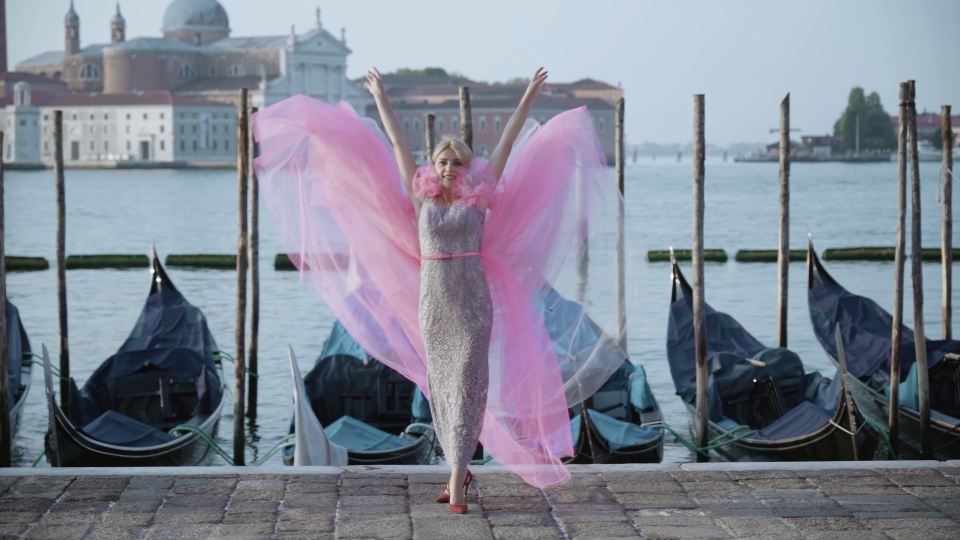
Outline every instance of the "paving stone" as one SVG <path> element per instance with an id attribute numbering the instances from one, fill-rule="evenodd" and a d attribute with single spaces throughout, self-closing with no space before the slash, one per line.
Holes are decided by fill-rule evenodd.
<path id="1" fill-rule="evenodd" d="M 210 509 L 218 509 L 222 511 L 227 505 L 229 501 L 229 495 L 211 496 L 183 494 L 180 494 L 169 497 L 164 501 L 162 511 L 178 508 L 201 509 L 199 508 Z"/>
<path id="2" fill-rule="evenodd" d="M 835 469 L 831 468 L 825 468 L 823 469 L 803 469 L 794 471 L 799 477 L 811 479 L 816 478 L 838 478 L 843 477 L 847 478 L 860 477 L 876 477 L 883 476 L 878 472 L 872 469 L 844 468 Z"/>
<path id="3" fill-rule="evenodd" d="M 235 500 L 262 501 L 278 501 L 282 499 L 284 495 L 285 482 L 281 481 L 261 480 L 250 480 L 252 481 L 240 480 L 237 485 L 231 497 Z"/>
<path id="4" fill-rule="evenodd" d="M 551 526 L 556 527 L 556 524 L 552 516 L 546 512 L 518 512 L 490 511 L 486 513 L 486 518 L 491 526 L 508 528 L 513 527 L 536 527 Z"/>
<path id="5" fill-rule="evenodd" d="M 147 529 L 140 527 L 131 527 L 113 526 L 102 524 L 98 524 L 85 538 L 85 540 L 103 540 L 138 539 L 146 533 Z"/>
<path id="6" fill-rule="evenodd" d="M 111 511 L 104 514 L 99 525 L 117 528 L 128 528 L 145 527 L 149 526 L 155 517 L 155 513 L 151 512 L 115 512 Z"/>
<path id="7" fill-rule="evenodd" d="M 803 500 L 814 499 L 822 499 L 827 496 L 815 489 L 754 489 L 751 494 L 755 498 L 761 500 L 784 500 L 799 499 Z"/>
<path id="8" fill-rule="evenodd" d="M 724 471 L 713 471 L 709 470 L 697 471 L 690 471 L 680 470 L 678 471 L 672 471 L 668 474 L 680 482 L 709 482 L 724 481 L 733 482 L 732 477 Z"/>
<path id="9" fill-rule="evenodd" d="M 482 482 L 478 482 L 478 491 L 482 497 L 521 497 L 543 499 L 543 493 L 539 489 L 527 484 L 490 484 Z M 547 489 L 547 495 L 550 496 L 552 489 Z"/>
<path id="10" fill-rule="evenodd" d="M 111 513 L 142 512 L 156 512 L 162 503 L 162 499 L 158 497 L 130 498 L 123 498 L 123 497 L 111 507 L 109 511 Z"/>
<path id="11" fill-rule="evenodd" d="M 46 511 L 54 504 L 53 499 L 39 498 L 19 498 L 15 499 L 0 499 L 0 514 L 12 512 L 34 512 L 41 513 Z"/>
<path id="12" fill-rule="evenodd" d="M 800 530 L 805 532 L 812 531 L 837 531 L 860 530 L 867 530 L 867 528 L 863 523 L 851 516 L 812 516 L 810 517 L 788 517 L 784 518 L 785 522 Z"/>
<path id="13" fill-rule="evenodd" d="M 534 501 L 514 498 L 512 499 L 503 499 L 493 500 L 483 499 L 481 503 L 482 509 L 486 511 L 532 512 L 542 512 L 550 510 L 550 507 L 545 500 Z"/>
<path id="14" fill-rule="evenodd" d="M 666 481 L 662 482 L 651 482 L 647 483 L 639 482 L 619 482 L 607 484 L 607 489 L 613 493 L 684 493 L 684 489 L 678 482 L 672 481 Z"/>
<path id="15" fill-rule="evenodd" d="M 130 477 L 102 476 L 78 476 L 75 481 L 70 484 L 70 489 L 107 490 L 121 492 L 126 488 L 130 481 Z"/>
<path id="16" fill-rule="evenodd" d="M 572 538 L 587 538 L 591 537 L 598 538 L 621 537 L 638 537 L 636 530 L 626 518 L 621 515 L 618 519 L 612 519 L 600 521 L 592 520 L 577 520 L 561 519 L 561 522 L 568 535 Z"/>
<path id="17" fill-rule="evenodd" d="M 84 539 L 92 527 L 90 523 L 85 524 L 67 525 L 39 525 L 32 528 L 28 531 L 24 537 L 25 540 L 70 540 L 74 539 L 79 540 Z"/>
<path id="18" fill-rule="evenodd" d="M 407 474 L 407 478 L 408 484 L 420 483 L 427 484 L 444 484 L 449 480 L 450 474 L 444 471 L 442 472 L 439 471 L 435 472 L 415 472 Z"/>
<path id="19" fill-rule="evenodd" d="M 360 519 L 342 515 L 336 526 L 336 537 L 346 539 L 360 538 L 365 539 L 392 539 L 411 538 L 410 518 L 404 514 L 397 516 L 374 516 L 369 519 Z"/>
<path id="20" fill-rule="evenodd" d="M 278 532 L 275 536 L 276 539 L 281 540 L 333 540 L 337 537 L 333 533 L 327 534 L 292 532 L 286 532 L 280 533 Z"/>
<path id="21" fill-rule="evenodd" d="M 15 524 L 8 524 L 0 523 L 0 538 L 5 540 L 10 539 L 19 538 L 21 534 L 27 527 L 27 525 Z"/>
<path id="22" fill-rule="evenodd" d="M 373 468 L 364 468 L 363 470 L 348 468 L 340 475 L 341 484 L 358 479 L 376 479 L 381 482 L 403 481 L 407 480 L 407 473 L 389 472 Z"/>
<path id="23" fill-rule="evenodd" d="M 613 471 L 599 473 L 600 478 L 609 484 L 615 482 L 629 482 L 644 483 L 677 481 L 669 473 L 661 471 L 633 471 L 629 472 Z"/>
<path id="24" fill-rule="evenodd" d="M 945 528 L 956 527 L 960 528 L 960 524 L 949 518 L 945 517 L 890 517 L 886 518 L 866 518 L 862 520 L 870 527 L 878 530 L 899 529 L 913 529 L 917 531 L 924 530 L 931 528 Z"/>
<path id="25" fill-rule="evenodd" d="M 67 486 L 55 485 L 31 484 L 15 484 L 10 487 L 0 500 L 31 498 L 39 498 L 53 500 L 59 497 L 65 490 Z"/>
<path id="26" fill-rule="evenodd" d="M 603 486 L 608 483 L 598 474 L 582 473 L 571 475 L 570 481 L 564 485 L 571 486 Z"/>
<path id="27" fill-rule="evenodd" d="M 863 530 L 851 531 L 811 531 L 804 534 L 807 540 L 889 540 L 890 537 L 878 531 Z"/>
<path id="28" fill-rule="evenodd" d="M 728 471 L 728 475 L 732 478 L 738 480 L 769 479 L 795 479 L 800 478 L 796 472 L 784 469 L 772 469 L 768 470 L 755 470 L 733 471 Z"/>
<path id="29" fill-rule="evenodd" d="M 645 527 L 640 530 L 648 540 L 671 540 L 689 538 L 728 538 L 730 535 L 720 527 L 653 526 L 654 527 Z"/>
<path id="30" fill-rule="evenodd" d="M 155 514 L 154 523 L 161 525 L 169 525 L 179 523 L 202 524 L 218 524 L 222 522 L 223 516 L 223 510 L 203 508 L 185 508 L 173 509 L 165 507 Z"/>
<path id="31" fill-rule="evenodd" d="M 59 498 L 61 502 L 72 501 L 116 501 L 120 498 L 121 490 L 85 489 L 77 489 L 72 486 L 62 494 Z"/>
<path id="32" fill-rule="evenodd" d="M 234 490 L 238 480 L 235 478 L 191 478 L 178 478 L 170 490 L 174 493 L 179 494 L 202 494 L 210 496 L 220 494 L 228 495 Z"/>
<path id="33" fill-rule="evenodd" d="M 151 477 L 147 476 L 137 476 L 130 479 L 125 491 L 137 490 L 160 491 L 168 491 L 174 484 L 176 479 L 174 477 L 160 476 Z"/>
<path id="34" fill-rule="evenodd" d="M 218 525 L 207 524 L 185 523 L 183 524 L 166 524 L 152 527 L 146 537 L 147 540 L 195 540 L 206 539 L 213 535 Z"/>
<path id="35" fill-rule="evenodd" d="M 565 503 L 598 503 L 613 502 L 617 500 L 614 495 L 606 489 L 586 487 L 581 489 L 547 492 L 547 496 L 550 502 L 554 504 Z"/>
<path id="36" fill-rule="evenodd" d="M 296 519 L 282 519 L 277 522 L 276 529 L 282 532 L 302 532 L 325 533 L 335 533 L 335 520 L 333 515 L 323 515 L 321 516 L 315 516 L 303 517 Z"/>
<path id="37" fill-rule="evenodd" d="M 719 504 L 717 505 L 707 505 L 701 508 L 706 514 L 714 517 L 727 516 L 756 517 L 763 517 L 772 518 L 776 515 L 769 506 L 763 505 L 727 505 Z"/>
<path id="38" fill-rule="evenodd" d="M 61 490 L 65 490 L 76 478 L 71 476 L 24 476 L 15 484 L 19 486 L 30 485 L 54 487 L 60 487 Z"/>
<path id="39" fill-rule="evenodd" d="M 256 524 L 250 523 L 242 524 L 222 524 L 214 531 L 213 538 L 247 539 L 260 538 L 269 539 L 273 535 L 274 527 L 272 523 L 260 523 Z"/>
<path id="40" fill-rule="evenodd" d="M 78 502 L 62 502 L 52 506 L 49 512 L 43 515 L 40 523 L 52 525 L 66 525 L 96 522 L 100 521 L 104 512 L 109 508 L 109 503 L 98 501 L 82 501 Z"/>
<path id="41" fill-rule="evenodd" d="M 817 487 L 803 479 L 794 477 L 789 478 L 774 477 L 776 478 L 764 478 L 742 479 L 738 480 L 738 484 L 742 486 L 746 486 L 754 490 L 761 489 L 788 490 L 815 490 Z"/>
<path id="42" fill-rule="evenodd" d="M 717 519 L 720 523 L 738 536 L 755 535 L 780 535 L 794 531 L 787 523 L 780 519 L 776 518 L 741 517 L 731 516 L 717 517 Z"/>
<path id="43" fill-rule="evenodd" d="M 902 488 L 903 491 L 909 493 L 922 499 L 934 498 L 939 499 L 960 499 L 960 486 L 952 485 L 954 486 L 907 486 Z"/>
<path id="44" fill-rule="evenodd" d="M 852 510 L 848 508 L 838 506 L 818 505 L 800 505 L 793 504 L 782 506 L 768 506 L 769 510 L 773 515 L 785 518 L 789 517 L 834 516 L 849 516 L 853 514 Z"/>
<path id="45" fill-rule="evenodd" d="M 291 494 L 288 492 L 283 499 L 283 504 L 285 508 L 305 507 L 309 507 L 321 505 L 331 505 L 336 506 L 338 499 L 338 493 L 311 493 Z"/>
<path id="46" fill-rule="evenodd" d="M 690 509 L 699 508 L 700 504 L 690 500 L 686 495 L 660 494 L 647 494 L 623 493 L 616 495 L 616 499 L 626 510 L 635 510 L 649 508 L 667 508 Z"/>
<path id="47" fill-rule="evenodd" d="M 0 526 L 10 525 L 19 527 L 34 523 L 40 520 L 44 514 L 40 512 L 1 511 L 0 512 Z"/>
<path id="48" fill-rule="evenodd" d="M 386 485 L 345 485 L 341 487 L 339 492 L 341 496 L 405 496 L 407 492 L 406 488 L 402 486 Z"/>
<path id="49" fill-rule="evenodd" d="M 327 493 L 337 493 L 339 489 L 338 485 L 335 483 L 317 482 L 291 482 L 286 485 L 285 492 L 285 496 L 293 494 L 304 494 Z"/>
<path id="50" fill-rule="evenodd" d="M 918 536 L 924 540 L 954 540 L 960 536 L 960 528 L 955 527 L 947 528 L 925 529 L 919 535 L 917 530 L 903 529 L 895 529 L 883 531 L 887 536 L 896 540 L 916 540 Z"/>
<path id="51" fill-rule="evenodd" d="M 492 529 L 493 538 L 497 540 L 560 540 L 564 537 L 557 527 L 541 526 L 494 526 Z"/>
<path id="52" fill-rule="evenodd" d="M 463 520 L 464 516 L 452 516 L 441 518 L 426 518 L 413 520 L 413 539 L 433 540 L 438 538 L 451 539 L 461 538 L 473 540 L 492 539 L 493 535 L 491 528 L 487 521 L 481 518 Z"/>
<path id="53" fill-rule="evenodd" d="M 647 527 L 668 526 L 686 526 L 713 527 L 717 525 L 716 520 L 711 516 L 706 515 L 702 512 L 698 511 L 687 511 L 690 513 L 681 513 L 677 512 L 671 513 L 664 512 L 656 514 L 646 515 L 636 515 L 633 519 L 634 523 L 642 529 Z"/>

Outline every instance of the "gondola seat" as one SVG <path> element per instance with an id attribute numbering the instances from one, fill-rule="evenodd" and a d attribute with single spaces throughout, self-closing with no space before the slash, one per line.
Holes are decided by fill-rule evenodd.
<path id="1" fill-rule="evenodd" d="M 774 440 L 793 438 L 813 432 L 827 425 L 833 417 L 833 413 L 810 402 L 805 401 L 787 412 L 772 423 L 760 430 L 755 438 Z"/>
<path id="2" fill-rule="evenodd" d="M 164 370 L 136 373 L 115 379 L 107 384 L 109 390 L 116 393 L 117 412 L 159 429 L 169 429 L 186 421 L 195 414 L 199 403 L 196 376 L 188 376 Z"/>
<path id="3" fill-rule="evenodd" d="M 411 444 L 400 437 L 384 431 L 349 416 L 342 417 L 323 429 L 330 441 L 353 451 L 378 451 L 394 449 Z"/>

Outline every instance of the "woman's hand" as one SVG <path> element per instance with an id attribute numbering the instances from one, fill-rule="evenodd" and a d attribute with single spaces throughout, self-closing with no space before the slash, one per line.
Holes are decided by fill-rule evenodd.
<path id="1" fill-rule="evenodd" d="M 535 97 L 538 93 L 545 85 L 547 79 L 548 73 L 543 67 L 537 69 L 537 70 L 531 79 L 526 90 L 525 94 L 530 96 L 531 98 Z"/>
<path id="2" fill-rule="evenodd" d="M 372 94 L 375 99 L 380 99 L 385 97 L 385 91 L 381 75 L 377 69 L 374 67 L 366 73 L 366 77 L 365 88 Z"/>

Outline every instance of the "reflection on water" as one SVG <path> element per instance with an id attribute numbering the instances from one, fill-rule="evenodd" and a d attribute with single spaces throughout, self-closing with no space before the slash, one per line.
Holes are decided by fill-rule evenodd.
<path id="1" fill-rule="evenodd" d="M 153 241 L 162 257 L 172 253 L 232 253 L 237 247 L 236 174 L 230 171 L 111 171 L 67 171 L 67 254 L 148 253 Z M 643 364 L 669 424 L 689 434 L 688 413 L 675 393 L 664 354 L 670 282 L 668 263 L 646 263 L 645 251 L 691 245 L 691 171 L 688 163 L 661 162 L 628 164 L 626 184 L 627 228 L 627 280 L 635 294 L 628 326 L 628 347 L 632 360 Z M 739 164 L 707 161 L 705 247 L 727 249 L 731 263 L 705 265 L 706 300 L 715 308 L 730 313 L 762 342 L 773 345 L 776 335 L 776 264 L 736 264 L 731 258 L 737 249 L 775 249 L 778 236 L 778 175 L 777 164 Z M 272 264 L 279 247 L 268 220 L 261 219 L 260 417 L 248 423 L 247 463 L 256 459 L 288 433 L 293 400 L 285 345 L 292 344 L 304 370 L 309 370 L 334 319 L 317 296 L 300 285 L 297 273 L 273 271 Z M 791 177 L 792 248 L 803 249 L 809 230 L 818 248 L 895 244 L 896 163 L 870 164 L 794 164 Z M 71 372 L 81 386 L 95 368 L 118 348 L 133 327 L 149 289 L 149 272 L 145 270 L 73 270 L 67 273 Z M 6 242 L 8 254 L 54 257 L 55 215 L 52 171 L 6 172 Z M 168 269 L 168 274 L 189 301 L 204 311 L 213 334 L 224 351 L 233 350 L 235 274 L 231 271 Z M 8 274 L 8 294 L 18 308 L 35 350 L 45 343 L 57 361 L 56 275 L 50 271 Z M 802 356 L 808 369 L 832 374 L 832 367 L 812 334 L 806 307 L 804 264 L 790 265 L 788 345 Z M 831 274 L 853 292 L 871 297 L 888 310 L 892 303 L 893 263 L 827 263 Z M 36 377 L 15 442 L 15 462 L 26 466 L 40 453 L 47 420 L 40 377 Z M 921 163 L 924 197 L 923 242 L 928 248 L 940 245 L 940 208 L 936 201 L 938 163 Z M 940 337 L 940 265 L 924 264 L 925 321 L 930 338 Z M 599 321 L 614 320 L 613 280 L 597 282 L 588 311 Z M 613 274 L 614 255 L 609 237 L 590 249 L 589 276 Z M 665 461 L 692 461 L 693 455 L 669 436 Z M 223 448 L 231 449 L 231 410 L 228 406 L 218 435 Z M 912 325 L 912 293 L 908 286 L 904 319 Z M 281 464 L 277 455 L 269 463 Z"/>

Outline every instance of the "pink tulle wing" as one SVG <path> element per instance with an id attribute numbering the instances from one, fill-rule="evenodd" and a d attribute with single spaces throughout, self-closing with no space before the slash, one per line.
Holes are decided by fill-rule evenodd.
<path id="1" fill-rule="evenodd" d="M 378 135 L 346 104 L 332 105 L 304 96 L 295 96 L 257 112 L 252 119 L 253 134 L 260 145 L 260 156 L 254 161 L 265 202 L 285 250 L 301 272 L 301 279 L 325 300 L 349 333 L 366 351 L 426 389 L 424 354 L 417 316 L 419 285 L 419 248 L 412 204 L 404 189 L 392 152 Z"/>

